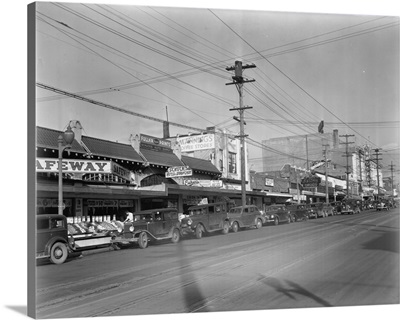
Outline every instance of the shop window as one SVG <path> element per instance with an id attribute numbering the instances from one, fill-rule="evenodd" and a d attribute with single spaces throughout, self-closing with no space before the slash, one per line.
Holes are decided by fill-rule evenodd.
<path id="1" fill-rule="evenodd" d="M 236 164 L 236 153 L 229 152 L 228 157 L 228 167 L 229 173 L 237 173 Z"/>

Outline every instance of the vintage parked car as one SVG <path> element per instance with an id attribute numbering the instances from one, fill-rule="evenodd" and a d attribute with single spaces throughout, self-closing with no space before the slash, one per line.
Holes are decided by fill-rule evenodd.
<path id="1" fill-rule="evenodd" d="M 122 231 L 117 235 L 112 238 L 111 243 L 118 245 L 124 245 L 137 244 L 143 249 L 147 247 L 150 241 L 170 240 L 174 243 L 179 242 L 181 232 L 177 209 L 173 208 L 165 208 L 161 209 L 152 209 L 133 213 L 134 221 L 125 223 Z"/>
<path id="2" fill-rule="evenodd" d="M 270 223 L 272 222 L 276 225 L 277 225 L 282 222 L 285 222 L 290 223 L 292 219 L 289 211 L 284 204 L 275 204 L 273 205 L 267 206 L 265 209 L 265 215 L 266 223 Z"/>
<path id="3" fill-rule="evenodd" d="M 339 214 L 341 214 L 342 210 L 342 202 L 340 201 L 333 201 L 335 202 L 331 202 L 330 205 L 331 205 L 333 209 L 333 213 L 334 215 Z"/>
<path id="4" fill-rule="evenodd" d="M 237 232 L 240 228 L 251 227 L 256 227 L 257 229 L 261 228 L 266 221 L 264 216 L 258 208 L 257 206 L 253 205 L 247 205 L 243 206 L 239 206 L 231 208 L 228 212 L 228 219 L 230 227 L 233 232 Z"/>
<path id="5" fill-rule="evenodd" d="M 68 235 L 68 227 L 66 217 L 62 215 L 52 214 L 47 214 L 45 215 L 38 215 L 36 221 L 37 232 L 36 255 L 36 259 L 45 258 L 49 258 L 52 263 L 57 264 L 61 264 L 65 262 L 68 256 L 73 250 L 75 245 L 73 237 Z"/>
<path id="6" fill-rule="evenodd" d="M 378 203 L 376 207 L 376 210 L 379 211 L 384 211 L 384 210 L 388 211 L 389 209 L 387 204 L 383 203 Z"/>
<path id="7" fill-rule="evenodd" d="M 312 203 L 308 205 L 310 213 L 310 218 L 313 218 L 326 217 L 330 215 L 333 215 L 333 207 L 329 204 L 321 202 L 317 202 L 319 203 Z"/>
<path id="8" fill-rule="evenodd" d="M 219 202 L 213 203 L 200 205 L 189 207 L 186 215 L 181 221 L 181 232 L 183 235 L 190 234 L 194 234 L 196 238 L 200 239 L 204 233 L 210 233 L 220 231 L 224 234 L 228 234 L 230 226 L 228 215 L 227 213 L 228 209 L 228 204 L 225 202 Z"/>
<path id="9" fill-rule="evenodd" d="M 309 219 L 309 212 L 305 204 L 291 204 L 293 205 L 288 205 L 287 208 L 291 216 L 291 221 L 295 222 L 298 221 L 304 221 Z"/>
<path id="10" fill-rule="evenodd" d="M 309 219 L 314 219 L 318 218 L 318 210 L 317 206 L 316 206 L 312 204 L 307 204 L 306 206 L 308 211 L 308 215 Z"/>
<path id="11" fill-rule="evenodd" d="M 357 214 L 361 212 L 359 201 L 353 200 L 345 200 L 344 202 L 343 200 L 342 214 Z"/>

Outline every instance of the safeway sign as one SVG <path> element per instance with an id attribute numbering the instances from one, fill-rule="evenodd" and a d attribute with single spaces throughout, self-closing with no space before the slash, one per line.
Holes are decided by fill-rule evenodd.
<path id="1" fill-rule="evenodd" d="M 79 160 L 71 159 L 65 159 L 61 161 L 62 165 L 62 171 L 65 173 L 112 173 L 112 162 L 110 161 Z M 59 163 L 58 159 L 50 158 L 36 158 L 36 172 L 58 172 L 59 168 Z"/>

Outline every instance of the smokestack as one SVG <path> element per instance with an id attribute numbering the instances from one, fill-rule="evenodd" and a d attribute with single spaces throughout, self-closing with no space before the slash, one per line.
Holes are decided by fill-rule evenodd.
<path id="1" fill-rule="evenodd" d="M 166 139 L 166 138 L 170 138 L 169 127 L 169 123 L 168 121 L 164 121 L 163 124 L 163 138 Z"/>
<path id="2" fill-rule="evenodd" d="M 334 149 L 338 149 L 339 145 L 339 137 L 338 130 L 336 129 L 334 130 L 333 131 L 333 147 Z"/>

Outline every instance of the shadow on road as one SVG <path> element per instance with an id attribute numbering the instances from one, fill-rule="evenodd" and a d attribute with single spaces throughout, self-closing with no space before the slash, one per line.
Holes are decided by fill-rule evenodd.
<path id="1" fill-rule="evenodd" d="M 181 273 L 180 276 L 184 299 L 185 301 L 186 312 L 191 312 L 201 308 L 201 312 L 206 312 L 208 311 L 205 305 L 205 299 L 198 285 L 198 281 L 196 281 L 196 277 L 193 271 L 192 271 L 190 262 L 188 258 L 185 250 L 185 246 L 180 242 L 176 245 L 177 251 L 177 257 L 178 257 L 181 269 Z"/>
<path id="2" fill-rule="evenodd" d="M 399 231 L 374 231 L 380 233 L 379 237 L 375 239 L 369 241 L 363 244 L 363 249 L 376 250 L 383 250 L 392 252 L 397 253 L 399 253 Z"/>
<path id="3" fill-rule="evenodd" d="M 284 282 L 282 282 L 278 279 L 270 277 L 262 279 L 260 275 L 261 282 L 270 287 L 274 288 L 278 292 L 283 294 L 291 299 L 296 300 L 296 295 L 299 295 L 307 297 L 313 300 L 321 305 L 325 307 L 333 306 L 323 299 L 315 295 L 301 286 L 294 282 L 287 280 Z"/>

